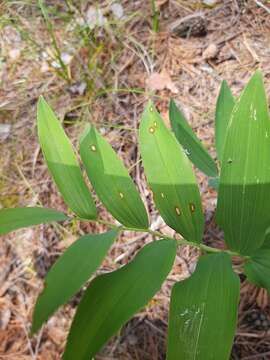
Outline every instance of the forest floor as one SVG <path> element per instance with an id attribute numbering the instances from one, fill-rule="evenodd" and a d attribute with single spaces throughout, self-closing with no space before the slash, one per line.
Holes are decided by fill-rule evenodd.
<path id="1" fill-rule="evenodd" d="M 222 78 L 227 81 L 236 97 L 256 68 L 262 69 L 268 95 L 270 95 L 270 9 L 268 1 L 216 1 L 212 7 L 207 7 L 207 1 L 156 0 L 159 13 L 159 30 L 156 34 L 153 30 L 151 1 L 120 1 L 117 6 L 112 6 L 113 1 L 44 1 L 49 18 L 46 23 L 36 0 L 0 1 L 0 207 L 32 206 L 41 205 L 62 210 L 66 207 L 49 175 L 38 144 L 36 129 L 36 105 L 39 94 L 43 94 L 57 113 L 75 146 L 86 123 L 94 123 L 124 161 L 136 183 L 148 208 L 153 228 L 173 236 L 174 232 L 163 223 L 155 208 L 144 176 L 137 145 L 137 130 L 143 108 L 150 94 L 168 125 L 168 102 L 171 97 L 179 104 L 198 136 L 214 156 L 214 120 L 215 104 Z M 34 338 L 29 337 L 33 307 L 47 271 L 63 251 L 82 234 L 105 231 L 106 226 L 74 222 L 67 225 L 47 225 L 24 229 L 0 238 L 0 360 L 55 360 L 60 358 L 64 348 L 66 336 L 81 293 L 57 312 Z M 196 263 L 198 251 L 186 246 L 179 249 L 174 267 L 161 290 L 143 310 L 132 318 L 95 358 L 99 360 L 158 360 L 165 359 L 167 322 L 170 291 L 173 283 L 189 276 Z M 241 298 L 237 333 L 232 353 L 232 360 L 270 359 L 270 308 L 267 292 L 249 284 L 241 274 Z M 146 235 L 126 232 L 113 246 L 98 273 L 114 270 L 127 263 L 142 246 L 152 239 Z M 221 248 L 223 235 L 214 223 L 213 216 L 216 204 L 216 192 L 208 187 L 207 178 L 197 171 L 206 219 L 205 242 Z M 202 22 L 196 32 L 188 23 L 180 35 L 171 30 L 175 20 L 202 13 Z M 99 215 L 105 219 L 111 218 L 98 202 Z M 99 9 L 99 24 L 94 27 L 93 14 Z M 251 320 L 254 313 L 258 321 Z"/>

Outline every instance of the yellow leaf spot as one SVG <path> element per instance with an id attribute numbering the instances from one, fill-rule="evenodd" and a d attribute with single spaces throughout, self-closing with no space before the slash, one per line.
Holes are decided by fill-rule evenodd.
<path id="1" fill-rule="evenodd" d="M 151 105 L 150 110 L 150 112 L 153 112 L 153 107 Z"/>
<path id="2" fill-rule="evenodd" d="M 164 193 L 161 193 L 161 197 L 164 198 L 165 198 L 165 197 Z"/>
<path id="3" fill-rule="evenodd" d="M 157 122 L 155 120 L 154 125 L 154 127 L 157 128 Z"/>
<path id="4" fill-rule="evenodd" d="M 189 206 L 191 212 L 194 213 L 195 211 L 195 205 L 192 203 L 190 203 Z"/>
<path id="5" fill-rule="evenodd" d="M 179 216 L 181 215 L 181 210 L 177 207 L 175 207 L 176 214 Z"/>
<path id="6" fill-rule="evenodd" d="M 96 146 L 95 145 L 91 145 L 90 147 L 93 152 L 96 152 Z"/>
<path id="7" fill-rule="evenodd" d="M 124 194 L 121 192 L 119 192 L 119 195 L 122 200 L 124 198 Z"/>
<path id="8" fill-rule="evenodd" d="M 149 131 L 152 135 L 155 131 L 155 128 L 151 127 L 150 126 Z"/>

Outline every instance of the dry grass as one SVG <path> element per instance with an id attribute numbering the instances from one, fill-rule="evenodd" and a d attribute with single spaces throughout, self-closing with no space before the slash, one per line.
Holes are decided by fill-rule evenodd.
<path id="1" fill-rule="evenodd" d="M 172 95 L 182 107 L 198 135 L 213 154 L 213 129 L 214 107 L 221 79 L 226 79 L 236 96 L 257 67 L 263 70 L 268 94 L 270 94 L 270 14 L 252 0 L 240 7 L 241 2 L 227 0 L 210 9 L 203 8 L 200 1 L 160 1 L 160 33 L 154 34 L 151 30 L 151 5 L 143 1 L 122 1 L 126 18 L 115 21 L 107 10 L 108 2 L 99 2 L 108 17 L 108 28 L 87 33 L 79 23 L 90 2 L 84 1 L 82 6 L 67 8 L 71 1 L 47 1 L 55 36 L 62 52 L 70 53 L 73 59 L 67 66 L 68 79 L 64 80 L 60 71 L 54 68 L 50 57 L 53 51 L 50 37 L 36 1 L 3 1 L 0 5 L 1 16 L 0 33 L 1 50 L 0 59 L 1 88 L 0 93 L 0 123 L 11 124 L 11 132 L 6 140 L 0 139 L 0 206 L 9 207 L 41 204 L 59 209 L 66 209 L 50 178 L 40 152 L 36 134 L 35 122 L 36 100 L 41 93 L 48 98 L 64 124 L 66 130 L 76 145 L 79 134 L 87 122 L 94 122 L 124 160 L 139 188 L 143 198 L 148 205 L 152 222 L 158 228 L 173 235 L 172 231 L 162 223 L 154 206 L 140 166 L 136 131 L 143 106 L 149 96 L 149 79 L 154 72 L 165 72 L 174 86 L 171 90 L 158 90 L 155 95 L 156 103 L 164 118 L 168 119 L 167 106 Z M 51 265 L 67 246 L 83 233 L 104 231 L 102 226 L 74 223 L 65 228 L 58 225 L 21 230 L 0 239 L 0 360 L 60 359 L 68 329 L 79 295 L 52 317 L 37 337 L 30 339 L 28 335 L 34 302 L 42 286 L 42 280 Z M 110 359 L 130 359 L 151 360 L 164 359 L 169 297 L 172 284 L 188 276 L 194 267 L 198 254 L 196 250 L 184 247 L 179 250 L 174 267 L 167 281 L 151 303 L 131 320 L 95 359 L 101 360 Z M 242 279 L 242 293 L 239 316 L 239 325 L 232 356 L 233 359 L 270 359 L 270 337 L 269 326 L 260 331 L 250 319 L 249 313 L 263 314 L 270 321 L 269 298 L 264 290 L 258 290 Z M 99 272 L 113 270 L 126 263 L 150 238 L 145 235 L 126 233 L 114 245 Z M 208 23 L 207 36 L 199 37 L 179 38 L 168 31 L 169 25 L 177 18 L 186 16 L 198 10 L 204 11 Z M 205 241 L 220 247 L 223 234 L 212 222 L 216 203 L 216 193 L 208 188 L 205 177 L 198 173 L 207 222 Z M 208 58 L 206 51 L 211 43 L 217 46 L 215 58 Z M 99 204 L 100 213 L 105 219 L 109 216 Z M 79 93 L 78 86 L 83 83 L 87 90 Z"/>

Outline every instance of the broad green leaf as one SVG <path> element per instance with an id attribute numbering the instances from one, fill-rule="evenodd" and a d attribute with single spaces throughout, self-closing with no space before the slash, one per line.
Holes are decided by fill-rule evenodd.
<path id="1" fill-rule="evenodd" d="M 148 217 L 144 205 L 134 184 L 122 162 L 117 156 L 112 148 L 93 126 L 88 126 L 82 136 L 80 146 L 80 153 L 89 178 L 99 198 L 110 213 L 123 225 L 136 228 L 148 228 Z"/>
<path id="2" fill-rule="evenodd" d="M 27 207 L 25 208 L 8 208 L 0 209 L 0 235 L 2 235 L 20 228 L 28 227 L 30 226 L 57 221 L 63 221 L 69 219 L 64 213 L 54 210 L 46 208 L 36 207 Z"/>
<path id="3" fill-rule="evenodd" d="M 86 291 L 78 308 L 70 330 L 64 355 L 64 360 L 74 360 L 74 354 L 76 354 L 76 360 L 86 360 L 90 359 L 99 351 L 112 335 L 114 335 L 122 325 L 126 323 L 134 313 L 141 309 L 154 295 L 160 288 L 162 284 L 172 267 L 176 253 L 176 242 L 173 240 L 161 240 L 152 242 L 144 247 L 129 264 L 116 271 L 100 276 L 93 280 L 89 287 Z"/>
<path id="4" fill-rule="evenodd" d="M 233 108 L 235 104 L 235 100 L 228 85 L 225 79 L 222 83 L 218 97 L 216 105 L 215 122 L 215 142 L 217 154 L 220 161 L 222 160 L 223 149 L 225 140 L 226 132 Z"/>
<path id="5" fill-rule="evenodd" d="M 96 217 L 96 209 L 91 195 L 83 179 L 80 168 L 71 143 L 65 133 L 60 123 L 51 109 L 44 99 L 40 96 L 38 103 L 38 109 L 37 113 L 38 123 L 38 131 L 39 141 L 45 158 L 50 172 L 59 190 L 68 206 L 79 216 L 82 218 L 91 219 Z"/>
<path id="6" fill-rule="evenodd" d="M 171 131 L 167 129 L 161 117 L 151 102 L 149 102 L 143 114 L 139 132 L 139 140 L 141 155 L 148 183 L 153 193 L 155 203 L 161 215 L 166 223 L 172 228 L 178 232 L 188 240 L 196 242 L 201 241 L 204 224 L 200 195 L 191 164 L 184 151 Z"/>
<path id="7" fill-rule="evenodd" d="M 240 288 L 240 282 L 238 276 L 233 272 L 230 257 L 224 253 L 217 254 L 205 255 L 200 258 L 195 271 L 188 279 L 174 285 L 171 296 L 167 356 L 167 360 L 227 360 L 229 359 L 237 322 L 237 309 L 239 300 Z"/>
<path id="8" fill-rule="evenodd" d="M 199 169 L 204 173 L 209 176 L 216 177 L 218 174 L 218 170 L 216 165 L 214 161 L 206 149 L 201 142 L 197 137 L 190 126 L 182 113 L 173 100 L 170 101 L 169 115 L 172 128 L 177 139 L 184 149 L 188 157 L 198 169 Z"/>
<path id="9" fill-rule="evenodd" d="M 67 302 L 83 285 L 91 276 L 101 263 L 107 252 L 118 234 L 118 230 L 113 230 L 106 233 L 94 235 L 85 235 L 80 238 L 71 245 L 51 268 L 46 278 L 44 289 L 38 298 L 35 307 L 33 316 L 32 333 L 36 333 L 42 325 L 59 307 Z"/>
<path id="10" fill-rule="evenodd" d="M 262 247 L 265 248 L 269 248 L 270 250 L 270 229 L 269 227 L 266 231 L 265 237 L 264 240 Z"/>
<path id="11" fill-rule="evenodd" d="M 225 240 L 229 248 L 242 254 L 251 254 L 263 244 L 266 230 L 269 226 L 270 222 L 270 203 L 268 195 L 270 192 L 270 170 L 269 159 L 270 149 L 270 125 L 267 100 L 265 94 L 262 76 L 260 72 L 256 72 L 251 79 L 242 94 L 239 100 L 235 106 L 228 126 L 221 169 L 217 209 L 217 222 L 225 232 Z"/>
<path id="12" fill-rule="evenodd" d="M 270 248 L 265 247 L 256 251 L 251 257 L 245 264 L 244 268 L 244 272 L 247 277 L 249 281 L 260 287 L 266 288 L 270 294 Z"/>

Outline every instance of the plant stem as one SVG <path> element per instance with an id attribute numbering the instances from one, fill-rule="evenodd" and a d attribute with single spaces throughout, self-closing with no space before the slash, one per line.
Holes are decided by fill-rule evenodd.
<path id="1" fill-rule="evenodd" d="M 208 246 L 208 245 L 197 243 L 184 239 L 176 239 L 172 237 L 162 233 L 158 231 L 154 231 L 148 228 L 146 229 L 132 227 L 128 227 L 121 225 L 120 226 L 101 219 L 90 220 L 88 219 L 82 219 L 78 217 L 73 218 L 80 221 L 87 221 L 94 222 L 100 224 L 105 225 L 111 228 L 119 228 L 121 232 L 122 231 L 132 231 L 142 233 L 147 233 L 159 238 L 163 238 L 172 240 L 176 241 L 179 246 L 187 245 L 192 246 L 208 253 L 217 253 L 224 252 L 231 256 L 237 256 L 242 258 L 246 260 L 249 259 L 249 256 L 245 256 L 233 251 L 225 249 L 220 249 Z"/>
<path id="2" fill-rule="evenodd" d="M 159 11 L 157 10 L 155 0 L 151 0 L 153 21 L 153 30 L 156 34 L 158 32 L 159 28 Z"/>

